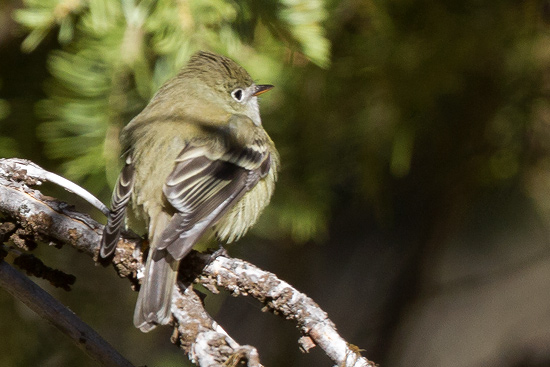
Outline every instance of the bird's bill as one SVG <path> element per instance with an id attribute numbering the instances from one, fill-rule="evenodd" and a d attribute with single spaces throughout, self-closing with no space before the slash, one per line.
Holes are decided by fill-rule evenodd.
<path id="1" fill-rule="evenodd" d="M 255 91 L 253 95 L 254 96 L 258 96 L 270 90 L 275 86 L 272 85 L 258 85 L 255 87 Z"/>

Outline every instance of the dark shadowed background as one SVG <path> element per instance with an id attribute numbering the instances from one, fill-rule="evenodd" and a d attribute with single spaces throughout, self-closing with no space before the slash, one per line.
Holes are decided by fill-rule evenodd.
<path id="1" fill-rule="evenodd" d="M 229 253 L 275 273 L 313 298 L 329 315 L 344 338 L 364 350 L 364 355 L 383 366 L 499 366 L 522 367 L 550 365 L 550 83 L 550 3 L 546 1 L 511 1 L 309 0 L 194 0 L 0 0 L 0 157 L 24 157 L 81 184 L 107 203 L 119 168 L 118 131 L 143 107 L 159 86 L 179 69 L 196 49 L 208 49 L 234 58 L 259 82 L 277 85 L 261 102 L 263 124 L 281 152 L 283 167 L 273 201 L 253 231 L 229 249 Z M 169 343 L 170 328 L 162 328 L 144 335 L 131 325 L 136 294 L 108 268 L 95 267 L 89 258 L 71 249 L 40 245 L 35 252 L 47 264 L 78 276 L 70 293 L 37 281 L 93 327 L 136 365 L 173 366 L 188 363 L 179 349 Z M 299 334 L 291 322 L 261 311 L 261 305 L 251 299 L 208 295 L 205 302 L 217 321 L 240 342 L 257 346 L 265 366 L 331 366 L 329 359 L 316 348 L 304 356 L 297 347 Z M 0 289 L 0 366 L 95 366 L 67 338 Z M 99 213 L 56 187 L 46 186 L 43 191 L 72 203 L 104 223 Z"/>

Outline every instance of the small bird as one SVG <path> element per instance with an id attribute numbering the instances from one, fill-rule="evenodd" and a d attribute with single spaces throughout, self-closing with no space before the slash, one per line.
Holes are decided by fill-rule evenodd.
<path id="1" fill-rule="evenodd" d="M 102 237 L 99 254 L 102 259 L 113 255 L 124 223 L 134 230 L 142 228 L 147 232 L 150 248 L 135 310 L 134 325 L 145 332 L 171 321 L 171 301 L 180 260 L 185 257 L 199 240 L 214 232 L 217 241 L 228 243 L 238 240 L 256 221 L 271 199 L 278 173 L 279 156 L 273 142 L 262 127 L 257 96 L 271 89 L 273 85 L 256 85 L 246 70 L 229 58 L 209 52 L 201 51 L 191 57 L 187 66 L 163 85 L 143 110 L 123 128 L 120 136 L 124 163 L 113 193 L 110 213 Z"/>

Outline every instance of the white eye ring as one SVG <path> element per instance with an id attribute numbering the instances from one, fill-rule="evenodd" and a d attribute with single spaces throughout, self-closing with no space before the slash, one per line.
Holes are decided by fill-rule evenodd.
<path id="1" fill-rule="evenodd" d="M 238 102 L 242 102 L 244 97 L 244 91 L 240 88 L 236 88 L 231 94 L 232 97 Z"/>

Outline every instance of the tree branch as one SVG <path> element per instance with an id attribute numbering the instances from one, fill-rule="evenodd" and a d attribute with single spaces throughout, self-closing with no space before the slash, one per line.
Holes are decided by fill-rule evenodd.
<path id="1" fill-rule="evenodd" d="M 311 299 L 274 275 L 242 260 L 231 258 L 225 255 L 211 259 L 210 255 L 193 252 L 181 265 L 178 286 L 174 292 L 172 309 L 174 332 L 171 341 L 185 351 L 190 359 L 202 367 L 207 366 L 236 365 L 242 360 L 252 367 L 261 366 L 256 349 L 250 346 L 240 346 L 208 315 L 192 286 L 193 282 L 199 283 L 216 293 L 219 286 L 239 295 L 250 295 L 264 304 L 264 310 L 269 310 L 295 321 L 303 334 L 299 341 L 303 351 L 307 351 L 317 345 L 339 366 L 352 367 L 375 367 L 373 363 L 360 355 L 359 349 L 342 339 L 324 311 Z M 25 233 L 40 242 L 53 242 L 71 245 L 96 259 L 102 226 L 86 215 L 73 210 L 66 204 L 44 196 L 38 191 L 31 189 L 27 185 L 36 185 L 48 177 L 41 168 L 30 162 L 18 159 L 14 160 L 0 159 L 0 212 L 14 219 Z M 112 262 L 118 274 L 136 284 L 143 273 L 143 264 L 140 253 L 136 254 L 135 247 L 139 248 L 140 241 L 126 232 L 118 245 Z M 104 212 L 98 200 L 89 198 L 89 202 Z M 83 192 L 71 186 L 69 190 L 79 194 Z"/>
<path id="2" fill-rule="evenodd" d="M 17 298 L 40 316 L 50 322 L 57 328 L 65 334 L 88 355 L 103 365 L 109 366 L 132 367 L 135 366 L 127 360 L 121 355 L 94 330 L 63 305 L 24 275 L 17 271 L 4 261 L 0 261 L 0 286 L 13 296 Z"/>

